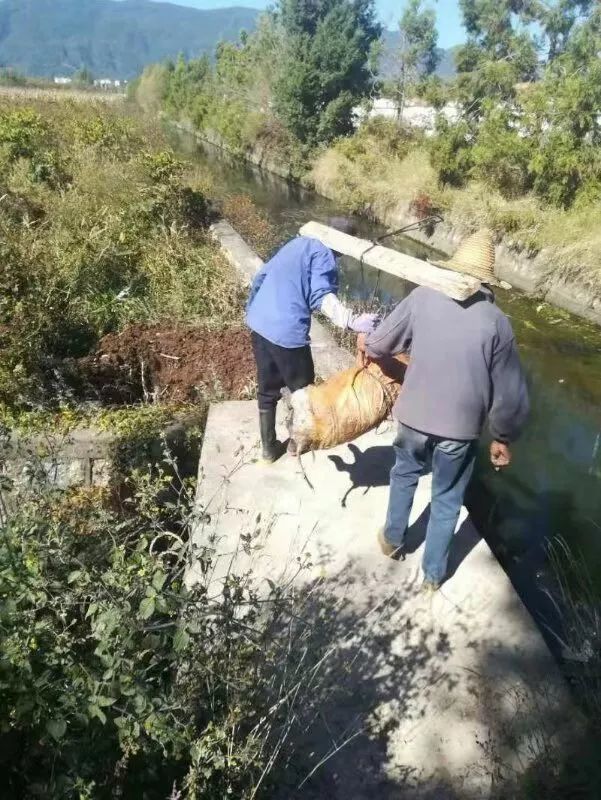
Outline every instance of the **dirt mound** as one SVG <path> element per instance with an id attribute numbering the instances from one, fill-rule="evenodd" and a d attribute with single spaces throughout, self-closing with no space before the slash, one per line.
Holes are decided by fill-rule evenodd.
<path id="1" fill-rule="evenodd" d="M 204 395 L 220 399 L 238 399 L 253 396 L 255 383 L 255 368 L 249 331 L 239 329 L 210 331 L 195 327 L 135 324 L 118 334 L 109 334 L 100 341 L 95 353 L 78 360 L 78 370 L 86 385 L 86 394 L 107 403 L 128 403 L 151 399 L 175 402 L 193 401 Z"/>

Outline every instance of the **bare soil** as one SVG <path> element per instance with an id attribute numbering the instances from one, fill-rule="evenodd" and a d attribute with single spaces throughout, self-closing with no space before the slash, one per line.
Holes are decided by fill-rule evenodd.
<path id="1" fill-rule="evenodd" d="M 152 399 L 168 402 L 190 402 L 206 396 L 221 399 L 238 399 L 253 396 L 256 373 L 249 331 L 242 329 L 211 331 L 196 327 L 135 324 L 118 333 L 110 333 L 102 339 L 94 353 L 78 360 L 77 369 L 84 384 L 86 397 L 108 403 L 129 403 Z"/>

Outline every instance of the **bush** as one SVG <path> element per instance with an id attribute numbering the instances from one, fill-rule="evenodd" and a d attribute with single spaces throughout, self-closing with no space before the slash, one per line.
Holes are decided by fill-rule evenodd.
<path id="1" fill-rule="evenodd" d="M 199 321 L 214 326 L 237 317 L 243 304 L 234 274 L 205 234 L 210 213 L 209 204 L 202 192 L 187 185 L 185 166 L 151 130 L 154 148 L 142 146 L 147 133 L 136 121 L 104 108 L 101 115 L 96 104 L 42 103 L 37 109 L 13 103 L 0 116 L 0 183 L 5 200 L 0 206 L 0 253 L 4 266 L 0 279 L 0 344 L 4 350 L 0 373 L 0 402 L 31 405 L 57 400 L 57 373 L 62 358 L 86 354 L 100 336 L 137 320 L 156 320 L 171 314 L 180 321 Z"/>
<path id="2" fill-rule="evenodd" d="M 31 158 L 48 144 L 50 129 L 40 115 L 32 109 L 25 108 L 5 111 L 0 114 L 0 143 L 4 148 L 9 160 L 13 161 L 19 158 Z"/>
<path id="3" fill-rule="evenodd" d="M 141 76 L 130 84 L 128 88 L 128 94 L 130 98 L 134 100 L 143 112 L 156 117 L 162 110 L 168 89 L 169 79 L 169 71 L 167 67 L 163 65 L 151 65 L 145 68 Z"/>
<path id="4" fill-rule="evenodd" d="M 229 220 L 244 239 L 249 242 L 262 258 L 268 258 L 279 243 L 277 231 L 265 215 L 254 206 L 250 198 L 246 195 L 229 195 L 223 200 L 222 207 L 223 215 Z"/>
<path id="5" fill-rule="evenodd" d="M 382 155 L 402 159 L 421 141 L 422 137 L 415 132 L 400 125 L 396 122 L 382 117 L 373 117 L 361 125 L 354 136 L 340 139 L 335 143 L 336 150 L 352 161 L 371 155 Z"/>
<path id="6" fill-rule="evenodd" d="M 569 133 L 559 130 L 550 130 L 543 143 L 535 151 L 529 166 L 534 176 L 534 190 L 538 196 L 553 205 L 566 208 L 572 205 L 579 191 L 588 177 L 595 155 L 593 148 L 582 148 Z M 601 168 L 597 174 L 601 175 Z"/>
<path id="7" fill-rule="evenodd" d="M 20 160 L 24 160 L 28 165 L 28 176 L 33 182 L 46 183 L 53 188 L 64 187 L 68 181 L 68 175 L 59 153 L 56 148 L 56 141 L 49 126 L 33 109 L 24 109 L 8 110 L 0 114 L 0 151 L 4 168 L 0 168 L 5 176 L 10 172 L 10 167 Z"/>
<path id="8" fill-rule="evenodd" d="M 450 123 L 440 115 L 437 120 L 435 133 L 430 146 L 431 162 L 437 172 L 441 183 L 459 187 L 465 185 L 473 166 L 472 143 L 472 135 L 468 124 L 464 120 L 457 123 Z"/>
<path id="9" fill-rule="evenodd" d="M 511 117 L 507 110 L 493 108 L 489 109 L 479 127 L 471 154 L 473 162 L 471 174 L 477 179 L 485 182 L 508 198 L 521 196 L 530 188 L 532 183 L 529 171 L 529 163 L 532 156 L 534 145 L 530 138 L 520 134 L 518 129 L 519 121 Z"/>
<path id="10" fill-rule="evenodd" d="M 104 113 L 100 115 L 92 115 L 76 120 L 71 127 L 71 132 L 76 143 L 112 154 L 115 158 L 122 159 L 128 158 L 141 149 L 142 145 L 141 137 L 135 132 L 132 121 L 116 116 L 111 116 Z"/>
<path id="11" fill-rule="evenodd" d="M 227 566 L 210 543 L 194 551 L 199 566 L 196 586 L 186 589 L 182 575 L 192 551 L 186 543 L 192 521 L 193 483 L 177 480 L 177 470 L 157 467 L 130 475 L 131 496 L 123 512 L 112 509 L 104 490 L 80 488 L 62 492 L 40 484 L 36 489 L 2 489 L 3 536 L 0 540 L 0 680 L 3 696 L 0 712 L 0 753 L 5 791 L 13 797 L 103 798 L 180 796 L 213 800 L 270 797 L 267 783 L 278 762 L 315 713 L 323 697 L 320 671 L 329 642 L 317 646 L 293 579 L 284 589 L 272 584 L 259 590 L 251 574 Z M 242 546 L 250 554 L 254 548 L 252 532 L 242 535 Z"/>

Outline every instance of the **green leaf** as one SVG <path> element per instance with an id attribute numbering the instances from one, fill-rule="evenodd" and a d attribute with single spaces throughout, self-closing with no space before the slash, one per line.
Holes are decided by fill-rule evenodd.
<path id="1" fill-rule="evenodd" d="M 91 603 L 86 612 L 86 618 L 88 618 L 93 615 L 97 612 L 99 607 L 97 603 Z"/>
<path id="2" fill-rule="evenodd" d="M 144 620 L 149 619 L 153 614 L 155 610 L 155 597 L 145 597 L 141 602 L 139 607 L 139 611 L 140 617 Z"/>
<path id="3" fill-rule="evenodd" d="M 88 707 L 88 712 L 93 719 L 95 717 L 99 719 L 103 725 L 106 724 L 107 718 L 105 714 L 97 704 L 90 704 Z"/>
<path id="4" fill-rule="evenodd" d="M 102 707 L 107 707 L 112 705 L 116 702 L 116 698 L 109 697 L 100 695 L 96 697 L 96 704 Z"/>
<path id="5" fill-rule="evenodd" d="M 167 577 L 165 573 L 158 571 L 154 573 L 152 581 L 152 585 L 157 591 L 161 591 L 165 583 Z"/>
<path id="6" fill-rule="evenodd" d="M 71 572 L 68 576 L 67 581 L 69 584 L 73 583 L 78 580 L 81 576 L 82 575 L 82 571 L 80 570 L 76 570 Z"/>
<path id="7" fill-rule="evenodd" d="M 176 652 L 182 652 L 187 646 L 190 640 L 190 637 L 186 630 L 179 627 L 174 636 L 173 641 L 173 647 Z"/>
<path id="8" fill-rule="evenodd" d="M 56 718 L 47 721 L 46 728 L 49 734 L 57 741 L 63 738 L 66 733 L 67 725 L 66 721 L 62 718 Z"/>

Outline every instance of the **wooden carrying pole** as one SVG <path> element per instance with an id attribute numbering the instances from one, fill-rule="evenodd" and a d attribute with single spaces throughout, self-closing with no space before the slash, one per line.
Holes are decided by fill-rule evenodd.
<path id="1" fill-rule="evenodd" d="M 347 234 L 312 220 L 299 229 L 301 235 L 317 239 L 327 246 L 338 252 L 351 257 L 377 269 L 384 271 L 404 280 L 438 290 L 458 301 L 466 300 L 480 290 L 481 282 L 475 278 L 435 266 L 425 261 Z"/>

